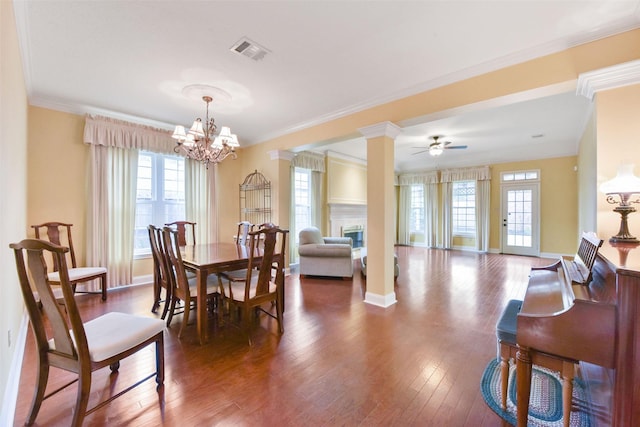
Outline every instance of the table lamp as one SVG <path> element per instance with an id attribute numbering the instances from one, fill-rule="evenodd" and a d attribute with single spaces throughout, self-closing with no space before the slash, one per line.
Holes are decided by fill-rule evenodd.
<path id="1" fill-rule="evenodd" d="M 630 204 L 635 203 L 640 203 L 640 199 L 630 200 L 634 194 L 640 194 L 640 178 L 633 175 L 633 171 L 634 165 L 631 164 L 619 165 L 616 177 L 601 184 L 600 190 L 607 195 L 607 202 L 611 204 L 617 204 L 613 211 L 619 213 L 621 217 L 620 229 L 617 235 L 610 238 L 609 241 L 615 243 L 619 242 L 636 243 L 640 241 L 629 233 L 627 221 L 627 216 L 637 210 Z"/>

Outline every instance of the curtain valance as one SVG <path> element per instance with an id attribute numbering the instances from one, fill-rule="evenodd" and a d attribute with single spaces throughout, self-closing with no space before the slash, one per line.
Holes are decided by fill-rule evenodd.
<path id="1" fill-rule="evenodd" d="M 291 164 L 294 167 L 309 169 L 315 171 L 325 173 L 325 155 L 306 151 L 295 154 L 297 155 L 292 159 Z"/>
<path id="2" fill-rule="evenodd" d="M 100 116 L 92 116 L 88 115 L 85 117 L 84 140 L 85 143 L 90 144 L 129 149 L 145 150 L 165 154 L 176 154 L 173 149 L 175 144 L 170 131 L 124 121 Z"/>
<path id="3" fill-rule="evenodd" d="M 398 176 L 397 183 L 402 186 L 406 185 L 423 184 L 425 185 L 438 183 L 438 171 L 431 171 L 427 172 L 408 174 L 402 174 Z"/>
<path id="4" fill-rule="evenodd" d="M 489 166 L 483 166 L 485 167 L 469 168 L 451 169 L 443 170 L 441 173 L 441 182 L 449 182 L 469 180 L 482 181 L 491 179 L 491 172 Z"/>

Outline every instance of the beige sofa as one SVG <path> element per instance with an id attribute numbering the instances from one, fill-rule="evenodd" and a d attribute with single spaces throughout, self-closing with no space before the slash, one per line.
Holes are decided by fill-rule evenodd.
<path id="1" fill-rule="evenodd" d="M 299 236 L 299 245 L 298 249 L 300 265 L 300 275 L 324 276 L 339 277 L 353 277 L 352 239 L 348 237 L 323 237 L 319 229 L 315 227 L 309 227 L 300 231 Z"/>

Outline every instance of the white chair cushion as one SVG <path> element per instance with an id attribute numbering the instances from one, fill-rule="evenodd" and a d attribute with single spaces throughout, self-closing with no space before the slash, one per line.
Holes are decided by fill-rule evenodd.
<path id="1" fill-rule="evenodd" d="M 84 278 L 106 273 L 107 269 L 103 267 L 79 267 L 77 268 L 69 268 L 68 272 L 70 283 Z M 48 274 L 49 281 L 54 282 L 60 282 L 59 272 L 55 271 Z"/>
<path id="2" fill-rule="evenodd" d="M 244 301 L 245 291 L 245 282 L 230 282 L 230 287 L 233 295 L 233 299 L 237 301 Z M 253 298 L 256 296 L 257 282 L 257 277 L 253 277 L 251 285 L 249 294 L 249 298 Z M 276 292 L 277 285 L 271 281 L 269 283 L 269 293 Z"/>
<path id="3" fill-rule="evenodd" d="M 220 290 L 218 277 L 216 274 L 209 274 L 207 277 L 207 294 L 217 293 Z M 190 295 L 193 296 L 197 295 L 197 277 L 191 277 L 193 278 L 188 278 Z"/>
<path id="4" fill-rule="evenodd" d="M 111 312 L 90 321 L 84 323 L 84 327 L 89 349 L 90 357 L 93 362 L 98 362 L 125 351 L 150 338 L 165 329 L 165 322 L 160 319 L 145 317 L 117 312 Z M 52 338 L 49 342 L 50 348 L 55 349 L 55 344 Z"/>

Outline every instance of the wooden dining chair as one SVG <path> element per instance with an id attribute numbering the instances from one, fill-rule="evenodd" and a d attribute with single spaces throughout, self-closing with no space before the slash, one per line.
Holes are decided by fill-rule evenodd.
<path id="1" fill-rule="evenodd" d="M 247 221 L 240 221 L 238 225 L 237 233 L 235 237 L 235 243 L 244 246 L 248 245 L 249 241 L 249 232 L 254 231 L 255 225 Z"/>
<path id="2" fill-rule="evenodd" d="M 194 245 L 196 244 L 196 240 L 195 229 L 196 223 L 188 221 L 175 221 L 170 223 L 166 223 L 165 226 L 170 227 L 177 231 L 178 239 L 179 246 Z M 188 240 L 187 236 L 192 237 Z M 191 232 L 187 232 L 188 229 Z"/>
<path id="3" fill-rule="evenodd" d="M 75 294 L 77 284 L 91 281 L 96 279 L 100 280 L 101 293 L 103 301 L 107 299 L 107 269 L 104 267 L 78 267 L 74 250 L 71 231 L 72 224 L 57 222 L 48 222 L 31 226 L 35 231 L 36 240 L 41 238 L 41 229 L 46 230 L 46 237 L 49 242 L 69 248 L 68 256 L 71 262 L 71 266 L 68 270 L 68 275 L 72 288 Z M 56 285 L 60 285 L 60 266 L 54 256 L 53 263 L 53 268 L 48 277 L 51 282 Z M 87 291 L 78 291 L 78 293 L 98 293 Z M 65 263 L 68 267 L 69 262 Z"/>
<path id="4" fill-rule="evenodd" d="M 14 250 L 16 266 L 23 297 L 36 343 L 39 364 L 34 395 L 25 425 L 30 425 L 34 423 L 43 401 L 74 383 L 78 382 L 75 407 L 71 426 L 81 426 L 85 416 L 100 408 L 148 379 L 155 377 L 158 390 L 164 385 L 164 349 L 163 332 L 165 327 L 163 320 L 115 312 L 109 312 L 83 324 L 74 296 L 73 288 L 67 272 L 65 256 L 70 249 L 43 240 L 35 239 L 26 239 L 9 246 Z M 112 396 L 120 361 L 151 344 L 155 344 L 155 372 Z M 107 393 L 111 396 L 87 411 L 91 391 L 92 371 L 110 366 L 112 373 Z M 75 373 L 78 377 L 45 396 L 50 366 Z M 64 305 L 59 304 L 51 288 L 51 283 L 47 278 L 47 268 L 45 257 L 51 256 L 59 267 L 60 274 L 59 281 Z M 136 376 L 141 367 L 134 363 L 131 368 Z M 40 304 L 35 299 L 34 290 L 38 292 Z"/>
<path id="5" fill-rule="evenodd" d="M 162 231 L 163 241 L 161 247 L 163 248 L 168 268 L 168 275 L 171 287 L 171 298 L 167 321 L 169 327 L 175 314 L 183 313 L 183 319 L 178 336 L 181 337 L 188 322 L 191 309 L 195 306 L 197 298 L 197 277 L 188 278 L 183 262 L 179 242 L 179 235 L 177 231 L 165 226 Z M 217 306 L 217 298 L 220 293 L 220 280 L 218 276 L 214 274 L 209 274 L 207 278 L 207 293 L 210 306 L 214 308 Z"/>
<path id="6" fill-rule="evenodd" d="M 154 278 L 153 284 L 154 300 L 151 312 L 156 313 L 161 303 L 164 303 L 161 319 L 165 319 L 171 302 L 171 287 L 167 262 L 164 250 L 161 246 L 163 244 L 162 229 L 151 224 L 147 228 L 148 229 L 150 244 L 154 266 L 153 274 Z M 165 294 L 164 300 L 161 298 L 162 289 Z"/>
<path id="7" fill-rule="evenodd" d="M 232 280 L 227 280 L 227 286 L 223 288 L 223 299 L 232 306 L 236 306 L 241 312 L 245 331 L 249 336 L 250 322 L 253 309 L 261 311 L 278 321 L 278 333 L 284 333 L 283 321 L 284 301 L 283 297 L 284 289 L 284 257 L 288 230 L 283 230 L 271 224 L 249 233 L 249 259 L 248 264 L 251 268 L 246 269 L 246 275 L 244 281 Z M 270 301 L 276 308 L 276 315 L 272 314 L 261 306 Z M 255 266 L 254 258 L 259 249 L 259 245 L 263 251 L 262 260 Z"/>

